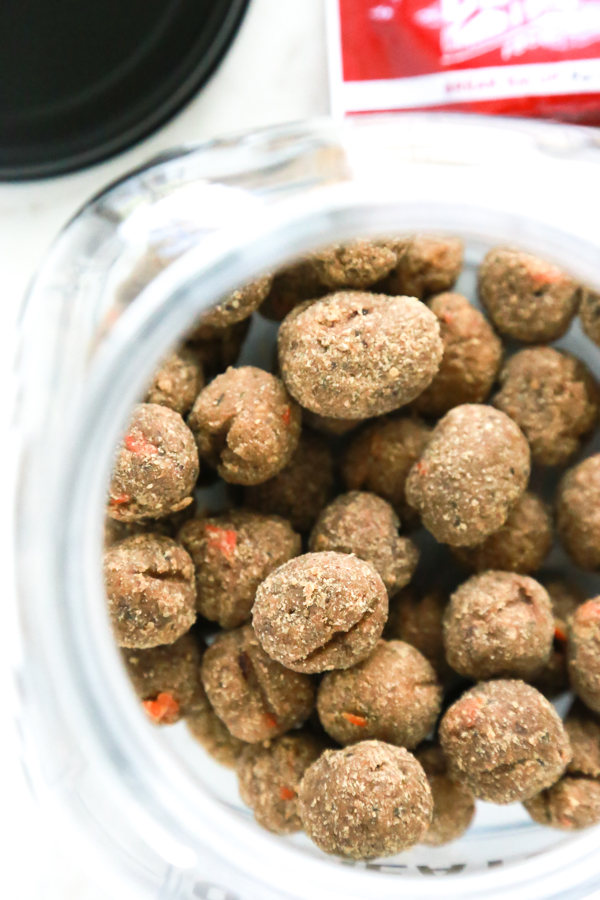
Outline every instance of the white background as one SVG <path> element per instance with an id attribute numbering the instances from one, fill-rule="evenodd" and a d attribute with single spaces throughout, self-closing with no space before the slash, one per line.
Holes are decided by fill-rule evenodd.
<path id="1" fill-rule="evenodd" d="M 325 49 L 324 0 L 251 0 L 249 11 L 232 48 L 216 74 L 198 97 L 160 132 L 116 159 L 75 175 L 36 183 L 0 185 L 0 373 L 5 380 L 15 344 L 14 324 L 25 288 L 55 235 L 86 200 L 106 184 L 169 146 L 261 126 L 325 114 L 329 111 Z M 108 900 L 95 886 L 93 873 L 83 873 L 51 821 L 47 823 L 27 792 L 20 766 L 18 748 L 9 710 L 4 708 L 0 720 L 0 896 L 5 900 Z M 0 685 L 8 685 L 10 652 L 0 628 Z M 10 596 L 2 595 L 0 604 L 9 604 Z M 0 544 L 5 536 L 0 523 Z M 4 458 L 0 443 L 0 465 Z"/>

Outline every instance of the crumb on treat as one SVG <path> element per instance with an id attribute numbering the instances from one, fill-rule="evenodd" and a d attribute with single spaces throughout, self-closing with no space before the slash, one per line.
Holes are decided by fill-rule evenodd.
<path id="1" fill-rule="evenodd" d="M 426 742 L 419 747 L 414 755 L 425 771 L 433 798 L 433 815 L 431 824 L 422 839 L 422 843 L 429 846 L 442 846 L 458 839 L 467 831 L 475 814 L 475 801 L 472 792 L 463 784 L 450 778 L 447 769 L 447 762 L 441 747 L 431 742 Z"/>

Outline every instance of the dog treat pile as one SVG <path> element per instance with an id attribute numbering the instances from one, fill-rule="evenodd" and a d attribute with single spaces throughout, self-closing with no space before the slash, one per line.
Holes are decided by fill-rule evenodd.
<path id="1" fill-rule="evenodd" d="M 240 795 L 262 827 L 282 836 L 302 830 L 323 852 L 358 861 L 390 856 L 420 843 L 436 847 L 462 837 L 474 818 L 476 799 L 499 804 L 521 802 L 535 823 L 572 831 L 600 823 L 600 597 L 589 600 L 577 585 L 577 570 L 600 572 L 600 457 L 587 450 L 599 416 L 600 391 L 590 370 L 572 354 L 548 344 L 564 336 L 581 307 L 584 340 L 600 341 L 595 311 L 598 297 L 554 265 L 512 248 L 489 251 L 479 270 L 480 311 L 454 288 L 463 266 L 463 244 L 455 238 L 418 236 L 331 246 L 238 289 L 203 314 L 182 345 L 161 364 L 116 453 L 107 504 L 104 573 L 109 612 L 126 671 L 149 719 L 158 726 L 183 722 L 212 758 L 237 771 Z M 237 362 L 253 316 L 279 324 L 277 374 Z M 569 578 L 545 566 L 555 540 L 569 565 Z M 569 689 L 577 695 L 563 723 L 549 700 Z"/>

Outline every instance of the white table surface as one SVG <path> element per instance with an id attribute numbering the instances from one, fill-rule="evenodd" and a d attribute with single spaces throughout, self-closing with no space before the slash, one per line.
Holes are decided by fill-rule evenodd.
<path id="1" fill-rule="evenodd" d="M 325 47 L 324 0 L 252 0 L 246 17 L 230 51 L 215 75 L 194 101 L 158 133 L 126 153 L 96 167 L 66 177 L 30 183 L 0 185 L 0 267 L 2 287 L 0 297 L 0 373 L 9 361 L 14 347 L 14 321 L 26 286 L 56 233 L 88 198 L 108 183 L 167 147 L 252 128 L 325 114 L 329 111 Z M 82 872 L 52 822 L 46 822 L 28 792 L 20 766 L 18 746 L 9 713 L 0 716 L 0 832 L 1 896 L 9 900 L 108 900 L 97 888 L 93 874 Z M 0 685 L 11 677 L 8 664 L 9 649 L 5 647 L 0 633 Z M 4 595 L 0 603 L 10 602 Z"/>

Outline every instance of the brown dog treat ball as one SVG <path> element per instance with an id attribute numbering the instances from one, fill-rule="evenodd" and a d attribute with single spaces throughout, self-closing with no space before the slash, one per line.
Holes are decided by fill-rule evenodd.
<path id="1" fill-rule="evenodd" d="M 261 745 L 253 744 L 246 746 L 240 756 L 237 766 L 237 771 L 240 795 L 244 803 L 253 810 L 256 821 L 264 828 L 274 833 L 284 835 L 301 831 L 302 825 L 298 811 L 298 788 L 304 774 L 308 767 L 318 759 L 324 749 L 323 743 L 315 736 L 307 732 L 289 734 Z"/>
<path id="2" fill-rule="evenodd" d="M 554 619 L 548 594 L 542 586 L 532 578 L 515 573 L 490 571 L 470 577 L 452 596 L 444 617 L 444 640 L 448 664 L 459 674 L 477 680 L 502 677 L 529 678 L 550 659 L 554 634 Z"/>
<path id="3" fill-rule="evenodd" d="M 565 549 L 573 562 L 582 568 L 591 571 L 600 571 L 600 454 L 595 454 L 566 472 L 559 485 L 557 493 L 557 508 L 556 517 L 558 534 Z"/>
<path id="4" fill-rule="evenodd" d="M 533 461 L 541 465 L 566 465 L 579 450 L 583 441 L 594 427 L 598 417 L 599 390 L 592 376 L 583 363 L 571 355 L 548 347 L 536 347 L 519 352 L 509 359 L 500 373 L 501 389 L 492 402 L 518 424 L 530 444 Z"/>
<path id="5" fill-rule="evenodd" d="M 247 744 L 232 735 L 213 709 L 203 689 L 203 703 L 194 713 L 186 718 L 186 724 L 191 734 L 214 760 L 228 768 L 236 768 L 238 760 Z"/>
<path id="6" fill-rule="evenodd" d="M 422 745 L 414 755 L 425 771 L 433 798 L 433 815 L 431 825 L 422 839 L 422 843 L 429 846 L 442 846 L 458 839 L 467 831 L 475 814 L 475 801 L 472 793 L 465 785 L 450 778 L 447 769 L 447 762 L 441 747 L 429 742 Z"/>
<path id="7" fill-rule="evenodd" d="M 196 597 L 193 562 L 182 546 L 169 538 L 154 534 L 129 537 L 108 548 L 104 554 L 104 578 L 109 611 L 117 643 L 126 648 L 146 649 L 174 642 L 191 628 L 196 618 Z"/>
<path id="8" fill-rule="evenodd" d="M 524 802 L 525 807 L 533 820 L 540 824 L 566 831 L 581 830 L 600 823 L 600 782 L 590 778 L 565 776 L 552 786 Z"/>
<path id="9" fill-rule="evenodd" d="M 445 657 L 443 619 L 449 597 L 440 590 L 432 590 L 421 595 L 410 585 L 401 591 L 391 600 L 389 617 L 383 634 L 387 639 L 405 642 L 416 648 L 431 664 L 442 679 L 446 679 L 451 672 Z"/>
<path id="10" fill-rule="evenodd" d="M 414 298 L 378 295 L 355 291 L 347 291 L 330 295 L 316 302 L 299 305 L 283 322 L 279 331 L 278 350 L 282 376 L 290 392 L 304 407 L 322 416 L 366 418 L 383 414 L 409 403 L 428 386 L 439 367 L 443 350 L 437 317 Z"/>
<path id="11" fill-rule="evenodd" d="M 204 385 L 204 376 L 198 356 L 188 349 L 182 347 L 166 358 L 156 372 L 145 398 L 146 403 L 156 404 L 168 407 L 183 416 L 190 410 L 198 394 Z"/>
<path id="12" fill-rule="evenodd" d="M 198 325 L 188 336 L 188 347 L 198 359 L 207 378 L 211 378 L 222 373 L 237 362 L 250 326 L 250 318 L 221 329 L 210 325 Z"/>
<path id="13" fill-rule="evenodd" d="M 222 516 L 189 520 L 179 532 L 178 539 L 190 555 L 195 565 L 198 612 L 208 620 L 217 622 L 225 629 L 234 628 L 249 619 L 258 586 L 271 572 L 301 552 L 301 540 L 286 521 L 277 517 L 269 517 L 245 510 L 234 510 Z"/>
<path id="14" fill-rule="evenodd" d="M 579 606 L 585 602 L 587 596 L 576 584 L 561 577 L 553 576 L 542 581 L 550 598 L 555 619 L 555 625 L 564 635 L 563 640 L 566 640 L 568 629 L 568 622 Z"/>
<path id="15" fill-rule="evenodd" d="M 288 562 L 266 578 L 257 591 L 253 614 L 253 624 L 261 644 L 271 657 L 294 671 L 310 673 L 349 668 L 365 659 L 372 651 L 381 635 L 388 613 L 388 595 L 382 580 L 370 564 L 349 555 L 335 552 L 307 553 Z"/>
<path id="16" fill-rule="evenodd" d="M 234 630 L 218 635 L 203 657 L 201 673 L 202 682 L 213 709 L 234 736 L 249 743 L 254 743 L 277 737 L 305 722 L 314 707 L 315 693 L 313 683 L 308 676 L 286 669 L 267 655 L 261 646 L 251 626 L 248 624 Z"/>
<path id="17" fill-rule="evenodd" d="M 327 751 L 307 770 L 299 787 L 299 811 L 304 830 L 312 841 L 324 852 L 346 858 L 364 860 L 395 855 L 421 841 L 431 821 L 433 804 L 430 790 L 423 768 L 407 750 L 376 741 L 367 741 L 341 750 Z"/>
<path id="18" fill-rule="evenodd" d="M 463 267 L 464 245 L 460 239 L 428 235 L 417 235 L 410 238 L 386 241 L 385 245 L 396 251 L 398 259 L 397 265 L 385 282 L 385 290 L 390 294 L 411 296 L 421 299 L 450 290 L 454 285 Z"/>
<path id="19" fill-rule="evenodd" d="M 301 428 L 301 416 L 299 408 L 289 395 L 279 379 L 260 369 L 247 366 L 236 369 L 231 368 L 213 380 L 199 395 L 188 418 L 188 423 L 196 439 L 200 456 L 213 466 L 225 481 L 238 484 L 258 484 L 274 476 L 289 463 L 297 447 Z"/>
<path id="20" fill-rule="evenodd" d="M 417 746 L 433 728 L 441 709 L 442 690 L 434 670 L 428 661 L 412 646 L 403 642 L 381 640 L 368 658 L 352 668 L 326 674 L 319 685 L 317 705 L 320 720 L 327 733 L 342 746 L 365 740 L 375 739 L 411 749 Z"/>
<path id="21" fill-rule="evenodd" d="M 312 552 L 334 551 L 351 554 L 370 563 L 380 575 L 391 597 L 411 580 L 419 559 L 419 551 L 411 539 L 398 536 L 399 520 L 391 506 L 382 498 L 367 492 L 352 491 L 341 495 L 322 511 L 310 535 L 309 548 Z"/>
<path id="22" fill-rule="evenodd" d="M 244 502 L 246 506 L 265 514 L 278 515 L 289 520 L 293 528 L 305 533 L 310 530 L 320 512 L 332 497 L 334 484 L 334 468 L 332 451 L 321 437 L 303 432 L 296 450 L 287 466 L 275 476 L 259 485 L 247 486 L 244 491 Z"/>
<path id="23" fill-rule="evenodd" d="M 463 547 L 453 548 L 453 554 L 464 566 L 477 572 L 483 572 L 491 569 L 528 574 L 536 571 L 540 568 L 551 548 L 553 540 L 552 518 L 546 505 L 535 495 L 530 492 L 525 492 L 514 505 L 503 525 L 482 543 L 474 547 Z"/>
<path id="24" fill-rule="evenodd" d="M 321 282 L 331 290 L 349 289 L 363 290 L 373 285 L 390 273 L 397 263 L 397 254 L 391 248 L 369 240 L 358 240 L 345 245 L 334 245 L 314 254 L 311 260 Z"/>
<path id="25" fill-rule="evenodd" d="M 575 700 L 565 720 L 565 729 L 569 737 L 573 754 L 567 770 L 570 774 L 587 776 L 600 780 L 600 718 L 589 710 L 581 701 Z"/>
<path id="26" fill-rule="evenodd" d="M 173 643 L 144 650 L 122 650 L 122 656 L 129 678 L 136 693 L 142 702 L 143 707 L 150 720 L 157 725 L 173 725 L 182 718 L 193 715 L 204 705 L 204 692 L 200 679 L 201 648 L 197 639 L 188 633 Z"/>
<path id="27" fill-rule="evenodd" d="M 508 416 L 487 406 L 469 404 L 454 408 L 435 427 L 419 460 L 411 469 L 406 484 L 407 502 L 417 509 L 425 526 L 439 542 L 455 546 L 476 546 L 500 528 L 527 486 L 530 472 L 530 451 L 526 440 L 519 428 Z"/>
<path id="28" fill-rule="evenodd" d="M 527 253 L 507 248 L 494 248 L 486 255 L 479 269 L 479 298 L 499 333 L 526 343 L 546 343 L 556 340 L 565 334 L 577 310 L 580 294 L 577 283 L 558 267 Z"/>
<path id="29" fill-rule="evenodd" d="M 600 597 L 585 601 L 570 618 L 568 640 L 568 667 L 571 684 L 576 694 L 591 710 L 600 713 Z"/>
<path id="30" fill-rule="evenodd" d="M 585 600 L 585 596 L 577 586 L 561 578 L 554 577 L 549 580 L 544 579 L 543 583 L 550 598 L 554 619 L 554 636 L 552 652 L 549 661 L 528 681 L 549 699 L 553 699 L 570 688 L 567 661 L 567 649 L 568 621 L 578 606 Z"/>
<path id="31" fill-rule="evenodd" d="M 306 426 L 314 431 L 324 435 L 338 437 L 344 436 L 355 429 L 365 421 L 364 419 L 342 419 L 323 416 L 318 415 L 307 410 L 303 410 L 303 422 Z"/>
<path id="32" fill-rule="evenodd" d="M 419 519 L 417 512 L 407 504 L 405 488 L 410 469 L 422 454 L 432 430 L 418 419 L 401 417 L 392 419 L 382 418 L 372 422 L 352 439 L 342 459 L 341 472 L 347 488 L 351 490 L 365 490 L 376 494 L 386 500 L 393 506 L 400 518 L 402 526 L 409 529 L 418 527 Z"/>
<path id="33" fill-rule="evenodd" d="M 564 772 L 571 758 L 569 741 L 561 720 L 550 703 L 534 688 L 521 681 L 497 680 L 476 685 L 451 706 L 442 719 L 439 732 L 441 746 L 448 761 L 448 770 L 451 777 L 463 783 L 480 799 L 501 804 L 525 800 L 555 783 Z"/>
<path id="34" fill-rule="evenodd" d="M 306 301 L 318 299 L 328 293 L 328 289 L 323 283 L 319 275 L 318 268 L 312 256 L 297 262 L 281 270 L 276 273 L 269 293 L 260 307 L 261 314 L 266 318 L 280 323 L 297 305 Z"/>
<path id="35" fill-rule="evenodd" d="M 427 305 L 439 320 L 444 351 L 440 367 L 431 384 L 414 400 L 413 407 L 424 415 L 439 417 L 454 407 L 467 403 L 483 403 L 489 396 L 502 362 L 503 351 L 501 342 L 485 318 L 464 296 L 454 293 L 444 293 L 432 298 Z"/>
<path id="36" fill-rule="evenodd" d="M 588 288 L 581 288 L 581 301 L 579 307 L 579 317 L 583 331 L 595 344 L 600 345 L 600 292 L 592 290 Z"/>
<path id="37" fill-rule="evenodd" d="M 179 414 L 164 406 L 153 404 L 138 404 L 134 409 L 127 431 L 116 457 L 110 486 L 107 512 L 110 517 L 126 522 L 147 518 L 159 518 L 183 509 L 193 502 L 192 494 L 199 474 L 198 452 L 192 434 Z"/>
<path id="38" fill-rule="evenodd" d="M 200 316 L 199 325 L 223 328 L 249 318 L 255 310 L 257 310 L 270 291 L 272 283 L 271 275 L 258 278 L 227 295 L 219 301 L 212 307 Z"/>

